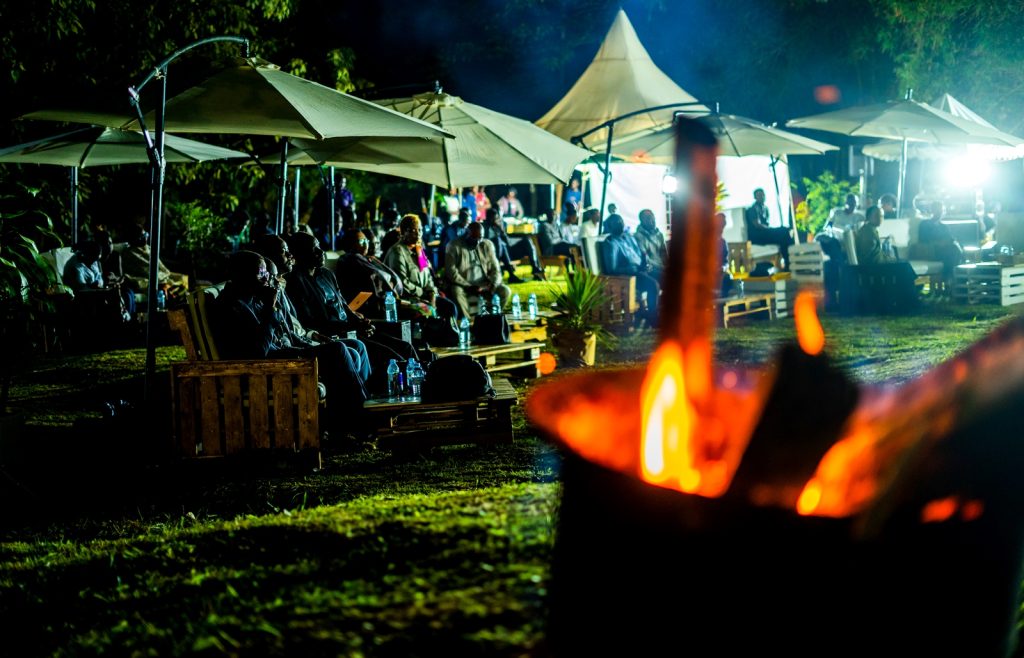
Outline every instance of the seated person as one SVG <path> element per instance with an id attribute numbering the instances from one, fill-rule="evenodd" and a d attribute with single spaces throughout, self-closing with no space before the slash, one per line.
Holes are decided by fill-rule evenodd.
<path id="1" fill-rule="evenodd" d="M 318 358 L 318 375 L 327 388 L 328 430 L 342 434 L 359 428 L 362 417 L 361 409 L 367 395 L 359 367 L 340 343 L 326 343 L 318 347 L 293 333 L 288 326 L 281 304 L 281 291 L 276 287 L 277 277 L 271 277 L 264 258 L 255 252 L 242 250 L 231 255 L 229 260 L 228 281 L 224 289 L 216 299 L 211 318 L 211 326 L 222 359 L 273 359 Z"/>
<path id="2" fill-rule="evenodd" d="M 131 224 L 126 235 L 128 247 L 122 254 L 123 273 L 131 288 L 136 292 L 144 293 L 148 290 L 150 254 L 150 234 L 141 225 Z M 171 297 L 179 296 L 187 289 L 188 280 L 186 275 L 173 272 L 158 260 L 159 286 L 166 286 Z"/>
<path id="3" fill-rule="evenodd" d="M 384 255 L 384 263 L 396 273 L 402 284 L 404 301 L 415 304 L 425 304 L 441 318 L 455 318 L 458 313 L 456 304 L 450 300 L 439 296 L 431 267 L 422 244 L 420 218 L 416 215 L 408 214 L 402 218 L 399 225 L 401 240 L 390 247 Z"/>
<path id="4" fill-rule="evenodd" d="M 285 240 L 275 235 L 263 235 L 254 244 L 255 251 L 264 257 L 273 284 L 275 281 L 279 294 L 278 298 L 284 321 L 291 332 L 306 342 L 315 345 L 334 343 L 340 343 L 346 350 L 346 358 L 350 360 L 364 385 L 368 382 L 371 372 L 371 366 L 365 345 L 361 340 L 328 336 L 304 327 L 298 319 L 294 306 L 287 294 L 285 275 L 292 271 L 295 261 Z"/>
<path id="5" fill-rule="evenodd" d="M 396 273 L 378 260 L 368 255 L 369 241 L 360 229 L 353 229 L 345 232 L 340 245 L 344 253 L 339 259 L 335 272 L 341 292 L 348 299 L 355 298 L 360 292 L 369 292 L 374 295 L 364 304 L 364 313 L 379 318 L 385 317 L 384 300 L 388 292 L 393 293 L 397 301 L 401 299 L 403 294 L 402 282 Z"/>
<path id="6" fill-rule="evenodd" d="M 484 238 L 492 242 L 502 267 L 509 275 L 508 283 L 523 283 L 522 279 L 517 276 L 512 261 L 528 257 L 532 267 L 534 279 L 542 281 L 546 279 L 532 240 L 521 238 L 513 243 L 505 229 L 504 222 L 495 208 L 489 208 L 485 214 L 485 218 L 482 223 L 484 228 Z"/>
<path id="7" fill-rule="evenodd" d="M 624 221 L 620 215 L 612 214 L 604 222 L 609 237 L 600 243 L 602 268 L 602 274 L 614 276 L 636 276 L 636 285 L 637 301 L 643 304 L 643 294 L 646 293 L 647 305 L 644 315 L 646 320 L 651 327 L 656 327 L 658 322 L 658 309 L 660 286 L 658 280 L 651 275 L 651 268 L 635 239 L 625 231 Z"/>
<path id="8" fill-rule="evenodd" d="M 466 233 L 466 229 L 470 225 L 471 221 L 468 210 L 463 208 L 459 210 L 455 221 L 447 225 L 442 232 L 440 240 L 440 252 L 442 256 L 446 253 L 449 244 Z"/>
<path id="9" fill-rule="evenodd" d="M 585 210 L 582 215 L 582 221 L 580 225 L 580 231 L 581 243 L 583 237 L 598 237 L 600 233 L 600 211 L 596 208 L 592 207 Z"/>
<path id="10" fill-rule="evenodd" d="M 390 359 L 405 360 L 419 357 L 411 343 L 391 336 L 375 333 L 373 324 L 361 314 L 352 310 L 340 290 L 334 274 L 324 266 L 324 253 L 315 237 L 304 233 L 297 233 L 289 237 L 288 246 L 296 261 L 295 267 L 285 275 L 290 299 L 303 326 L 329 336 L 344 336 L 350 331 L 355 331 L 366 346 L 374 373 L 373 391 L 380 390 L 379 383 L 386 378 L 386 369 Z"/>
<path id="11" fill-rule="evenodd" d="M 121 284 L 121 279 L 108 277 L 103 272 L 101 267 L 102 251 L 101 245 L 94 241 L 84 241 L 78 245 L 73 256 L 66 262 L 62 277 L 63 283 L 75 293 L 75 304 L 77 312 L 96 317 L 97 312 L 105 316 L 107 320 L 118 323 L 131 321 L 135 313 L 135 298 L 131 290 Z M 108 298 L 101 297 L 90 297 L 82 293 L 102 290 L 111 290 L 117 299 L 116 304 Z M 109 305 L 109 312 L 101 309 Z"/>
<path id="12" fill-rule="evenodd" d="M 896 196 L 890 193 L 886 193 L 879 196 L 877 205 L 882 209 L 883 219 L 893 219 L 897 218 L 896 206 L 897 202 Z"/>
<path id="13" fill-rule="evenodd" d="M 467 234 L 453 241 L 450 245 L 446 254 L 445 275 L 447 280 L 449 293 L 464 317 L 472 317 L 469 304 L 469 297 L 476 296 L 489 303 L 493 295 L 497 294 L 503 309 L 510 294 L 510 288 L 504 284 L 501 270 L 492 242 L 482 239 L 483 229 L 482 224 L 474 222 L 469 227 Z"/>
<path id="14" fill-rule="evenodd" d="M 565 256 L 572 257 L 571 248 L 580 246 L 575 230 L 578 218 L 574 210 L 570 209 L 566 214 L 565 222 L 560 222 L 554 218 L 540 222 L 537 236 L 541 254 L 545 256 Z"/>
<path id="15" fill-rule="evenodd" d="M 856 195 L 851 193 L 846 195 L 844 207 L 835 208 L 831 211 L 828 222 L 834 230 L 846 231 L 851 230 L 856 231 L 866 219 L 865 215 L 858 210 L 858 199 Z M 833 236 L 838 238 L 842 236 Z"/>
<path id="16" fill-rule="evenodd" d="M 765 192 L 759 188 L 754 191 L 755 204 L 745 210 L 744 216 L 747 232 L 747 238 L 751 243 L 761 245 L 774 245 L 778 246 L 783 262 L 783 269 L 787 271 L 789 266 L 788 247 L 794 242 L 789 229 L 782 227 L 770 227 L 768 221 L 769 217 L 768 210 L 765 204 Z"/>
<path id="17" fill-rule="evenodd" d="M 944 267 L 944 282 L 950 287 L 955 269 L 963 260 L 963 251 L 961 245 L 956 242 L 947 226 L 941 222 L 945 209 L 944 204 L 940 199 L 930 203 L 931 217 L 927 219 L 922 220 L 918 226 L 918 242 L 913 247 L 912 257 L 927 260 L 937 260 L 942 262 Z"/>
<path id="18" fill-rule="evenodd" d="M 635 232 L 635 239 L 645 257 L 650 269 L 650 274 L 660 281 L 667 261 L 667 246 L 663 235 L 656 225 L 656 219 L 654 213 L 648 209 L 640 211 L 639 219 L 640 223 Z"/>
<path id="19" fill-rule="evenodd" d="M 867 209 L 866 220 L 855 232 L 855 249 L 859 265 L 874 265 L 889 262 L 895 262 L 895 258 L 884 252 L 882 248 L 878 230 L 882 220 L 882 210 L 875 205 Z"/>

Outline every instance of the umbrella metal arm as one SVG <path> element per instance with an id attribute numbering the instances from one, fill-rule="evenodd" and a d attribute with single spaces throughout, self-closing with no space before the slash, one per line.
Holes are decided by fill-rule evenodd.
<path id="1" fill-rule="evenodd" d="M 147 404 L 154 403 L 153 388 L 155 377 L 155 333 L 154 328 L 157 294 L 159 283 L 159 267 L 162 238 L 162 209 L 165 172 L 164 144 L 165 138 L 165 116 L 167 93 L 167 68 L 170 63 L 182 55 L 198 47 L 217 42 L 235 42 L 244 45 L 244 56 L 249 56 L 249 42 L 246 38 L 234 36 L 222 36 L 202 39 L 177 50 L 162 61 L 137 85 L 128 89 L 130 103 L 137 114 L 151 164 L 150 231 L 150 248 L 149 279 L 147 289 L 146 361 L 145 368 L 144 399 Z M 158 77 L 161 81 L 160 101 L 156 108 L 155 141 L 146 127 L 140 103 L 140 92 L 151 80 Z"/>

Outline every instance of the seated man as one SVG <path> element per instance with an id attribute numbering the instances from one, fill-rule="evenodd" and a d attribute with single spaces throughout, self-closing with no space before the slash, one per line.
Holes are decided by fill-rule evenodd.
<path id="1" fill-rule="evenodd" d="M 135 292 L 145 293 L 148 287 L 149 275 L 150 247 L 150 234 L 141 225 L 131 224 L 126 233 L 128 247 L 122 254 L 122 264 L 124 277 Z M 159 286 L 167 286 L 172 297 L 184 292 L 188 285 L 187 275 L 173 272 L 158 260 Z"/>
<path id="2" fill-rule="evenodd" d="M 499 263 L 492 243 L 482 238 L 483 230 L 482 224 L 474 222 L 470 225 L 466 235 L 457 239 L 450 244 L 446 256 L 445 273 L 448 283 L 448 290 L 464 317 L 472 317 L 468 297 L 477 296 L 488 304 L 492 296 L 497 293 L 502 309 L 510 295 L 510 288 L 504 284 Z"/>
<path id="3" fill-rule="evenodd" d="M 600 211 L 596 208 L 592 207 L 585 210 L 582 215 L 582 221 L 580 225 L 580 231 L 581 243 L 583 237 L 598 237 L 600 233 Z"/>
<path id="4" fill-rule="evenodd" d="M 315 347 L 290 331 L 284 317 L 275 278 L 271 277 L 265 261 L 258 253 L 242 250 L 230 256 L 227 285 L 216 300 L 211 319 L 213 333 L 222 357 L 228 359 L 268 359 L 317 358 L 319 376 L 327 388 L 328 427 L 330 432 L 341 434 L 361 431 L 362 406 L 367 397 L 362 378 L 346 350 L 339 344 L 326 344 L 321 347 Z"/>
<path id="5" fill-rule="evenodd" d="M 636 293 L 641 303 L 645 292 L 647 301 L 645 319 L 652 328 L 658 325 L 658 308 L 660 288 L 659 281 L 650 274 L 651 270 L 642 251 L 634 238 L 625 232 L 624 221 L 620 215 L 614 214 L 605 219 L 604 224 L 609 236 L 600 244 L 601 251 L 602 274 L 616 276 L 636 276 Z"/>
<path id="6" fill-rule="evenodd" d="M 449 319 L 457 317 L 457 307 L 451 300 L 438 296 L 431 266 L 423 248 L 421 238 L 422 233 L 420 219 L 417 215 L 408 214 L 402 218 L 400 224 L 400 240 L 388 249 L 384 256 L 384 263 L 394 271 L 402 283 L 403 297 L 406 302 L 417 304 L 425 304 L 434 310 L 439 317 Z"/>
<path id="7" fill-rule="evenodd" d="M 943 278 L 947 288 L 950 289 L 955 269 L 963 260 L 963 250 L 960 244 L 956 242 L 947 226 L 941 222 L 945 210 L 944 203 L 940 200 L 930 203 L 931 217 L 921 221 L 918 227 L 918 242 L 913 247 L 912 257 L 929 260 L 937 260 L 942 262 L 944 267 Z"/>
<path id="8" fill-rule="evenodd" d="M 62 276 L 63 283 L 75 293 L 74 308 L 79 314 L 79 322 L 85 317 L 103 323 L 109 322 L 116 326 L 123 322 L 131 322 L 135 312 L 135 298 L 131 290 L 121 284 L 121 279 L 105 277 L 100 264 L 103 249 L 101 245 L 94 241 L 85 241 L 78 245 L 73 256 L 66 262 Z M 108 290 L 111 294 L 92 296 L 83 293 Z M 103 327 L 92 327 L 97 330 Z"/>
<path id="9" fill-rule="evenodd" d="M 440 240 L 440 253 L 442 259 L 446 252 L 449 244 L 458 238 L 463 236 L 471 221 L 468 209 L 459 209 L 456 220 L 445 227 L 442 232 Z"/>
<path id="10" fill-rule="evenodd" d="M 555 217 L 539 223 L 538 242 L 542 255 L 547 256 L 559 255 L 571 257 L 571 248 L 581 246 L 575 231 L 578 219 L 575 210 L 570 209 L 566 214 L 565 222 L 559 222 Z"/>
<path id="11" fill-rule="evenodd" d="M 295 307 L 296 314 L 303 326 L 329 336 L 344 336 L 350 331 L 355 331 L 366 346 L 373 369 L 373 380 L 370 387 L 375 391 L 386 390 L 386 369 L 390 359 L 403 360 L 419 357 L 411 343 L 391 336 L 375 334 L 373 324 L 361 314 L 352 310 L 340 290 L 334 274 L 324 267 L 324 253 L 315 237 L 302 233 L 297 233 L 289 237 L 288 244 L 297 264 L 285 277 L 288 284 L 289 296 Z"/>
<path id="12" fill-rule="evenodd" d="M 531 264 L 534 280 L 545 280 L 545 275 L 540 263 L 532 240 L 520 238 L 514 244 L 511 240 L 505 229 L 504 223 L 496 208 L 490 208 L 486 212 L 483 224 L 485 238 L 492 242 L 495 248 L 497 256 L 502 267 L 509 275 L 508 283 L 520 283 L 524 282 L 516 274 L 512 260 L 528 258 Z"/>
<path id="13" fill-rule="evenodd" d="M 855 232 L 865 220 L 865 215 L 858 210 L 858 199 L 856 195 L 851 193 L 846 195 L 845 204 L 843 207 L 832 209 L 828 220 L 832 228 L 844 231 L 850 230 Z M 832 237 L 842 237 L 837 235 Z"/>
<path id="14" fill-rule="evenodd" d="M 765 192 L 759 188 L 754 191 L 755 204 L 745 210 L 744 217 L 747 230 L 747 238 L 751 243 L 761 245 L 774 245 L 778 246 L 783 262 L 783 269 L 789 269 L 788 247 L 794 242 L 789 229 L 782 227 L 770 227 L 768 221 L 769 216 L 765 201 Z"/>
<path id="15" fill-rule="evenodd" d="M 640 223 L 636 230 L 635 239 L 644 255 L 650 268 L 650 274 L 660 281 L 667 261 L 667 246 L 663 235 L 657 227 L 654 213 L 649 208 L 641 211 L 639 217 Z"/>
<path id="16" fill-rule="evenodd" d="M 881 242 L 878 232 L 878 228 L 881 224 L 882 218 L 882 210 L 876 206 L 871 206 L 867 211 L 865 222 L 855 231 L 855 249 L 859 265 L 872 265 L 894 261 L 896 260 L 882 250 Z"/>

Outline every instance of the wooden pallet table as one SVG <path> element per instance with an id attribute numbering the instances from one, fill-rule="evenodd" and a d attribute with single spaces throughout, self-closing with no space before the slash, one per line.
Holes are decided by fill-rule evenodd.
<path id="1" fill-rule="evenodd" d="M 372 399 L 364 403 L 364 412 L 368 414 L 376 430 L 378 448 L 393 450 L 423 449 L 436 446 L 472 443 L 510 443 L 514 440 L 510 408 L 518 403 L 516 391 L 506 378 L 497 377 L 492 380 L 496 396 L 459 401 L 429 403 L 414 399 L 398 400 Z"/>
<path id="2" fill-rule="evenodd" d="M 954 270 L 953 289 L 953 300 L 959 303 L 974 304 L 994 304 L 1005 306 L 1024 303 L 1024 265 L 1004 265 L 993 262 L 962 264 Z"/>
<path id="3" fill-rule="evenodd" d="M 528 313 L 524 310 L 520 318 L 516 318 L 510 313 L 505 313 L 510 329 L 510 340 L 514 343 L 537 342 L 545 342 L 547 338 L 547 327 L 551 319 L 561 314 L 557 311 L 545 310 L 539 310 L 537 317 L 532 319 L 528 317 Z"/>
<path id="4" fill-rule="evenodd" d="M 722 326 L 728 328 L 730 320 L 750 315 L 764 313 L 771 319 L 775 319 L 774 305 L 775 293 L 748 293 L 741 297 L 724 298 L 715 300 L 716 313 L 721 318 Z"/>
<path id="5" fill-rule="evenodd" d="M 528 378 L 535 378 L 540 376 L 538 365 L 541 350 L 545 347 L 544 343 L 536 342 L 524 342 L 499 345 L 474 345 L 465 350 L 456 347 L 452 348 L 436 348 L 432 350 L 439 359 L 458 354 L 468 354 L 478 361 L 489 373 L 502 372 Z"/>

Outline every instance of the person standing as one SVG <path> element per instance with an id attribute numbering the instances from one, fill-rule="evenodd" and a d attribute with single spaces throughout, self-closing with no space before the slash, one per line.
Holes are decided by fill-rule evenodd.
<path id="1" fill-rule="evenodd" d="M 468 299 L 472 296 L 480 297 L 481 303 L 489 303 L 492 295 L 497 293 L 502 309 L 511 293 L 510 288 L 503 283 L 502 274 L 493 244 L 488 240 L 483 239 L 483 226 L 478 222 L 473 222 L 469 227 L 466 234 L 450 243 L 446 254 L 445 273 L 448 283 L 448 290 L 464 317 L 472 317 Z"/>
<path id="2" fill-rule="evenodd" d="M 654 212 L 648 209 L 640 211 L 639 218 L 640 223 L 635 233 L 635 238 L 649 265 L 651 275 L 660 280 L 662 276 L 667 259 L 667 246 L 663 235 L 657 227 Z"/>
<path id="3" fill-rule="evenodd" d="M 509 217 L 516 219 L 521 219 L 525 213 L 522 205 L 517 196 L 517 191 L 515 187 L 509 187 L 505 196 L 501 197 L 498 202 L 498 205 L 502 218 Z"/>
<path id="4" fill-rule="evenodd" d="M 484 219 L 486 211 L 492 207 L 490 200 L 486 194 L 485 187 L 481 186 L 474 186 L 473 191 L 475 196 L 476 208 L 476 221 L 481 221 Z"/>
<path id="5" fill-rule="evenodd" d="M 476 195 L 472 188 L 464 188 L 461 198 L 461 207 L 469 211 L 469 216 L 475 220 L 473 221 L 479 221 L 478 217 L 479 213 L 477 208 Z"/>
<path id="6" fill-rule="evenodd" d="M 569 185 L 565 192 L 563 206 L 566 212 L 570 207 L 578 212 L 582 201 L 582 193 L 580 189 L 580 179 L 574 176 L 570 180 Z"/>
<path id="7" fill-rule="evenodd" d="M 751 243 L 761 245 L 777 245 L 783 261 L 783 270 L 788 270 L 789 266 L 788 248 L 792 243 L 792 237 L 788 229 L 783 227 L 770 227 L 769 222 L 769 214 L 765 202 L 765 194 L 762 188 L 756 188 L 754 192 L 755 203 L 745 210 L 744 217 L 747 230 L 747 238 Z"/>

